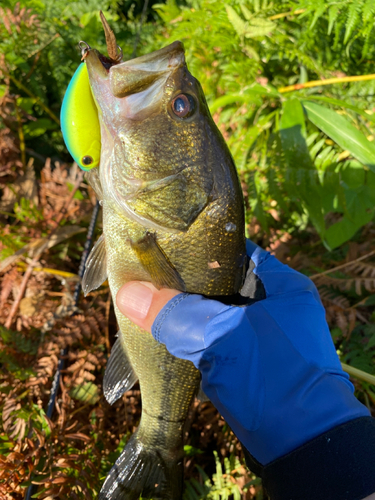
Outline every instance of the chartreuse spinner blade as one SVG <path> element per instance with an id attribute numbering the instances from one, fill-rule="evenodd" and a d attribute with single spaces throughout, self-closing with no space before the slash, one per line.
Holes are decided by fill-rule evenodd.
<path id="1" fill-rule="evenodd" d="M 97 108 L 92 95 L 86 64 L 83 61 L 77 69 L 70 82 L 64 97 L 61 110 L 61 127 L 64 140 L 67 147 L 70 153 L 81 169 L 85 170 L 89 170 L 99 165 L 101 146 L 101 141 L 99 121 Z"/>

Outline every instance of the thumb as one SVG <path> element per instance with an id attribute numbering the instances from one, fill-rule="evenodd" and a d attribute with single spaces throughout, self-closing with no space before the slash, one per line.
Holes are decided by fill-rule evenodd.
<path id="1" fill-rule="evenodd" d="M 158 290 L 150 282 L 143 282 L 133 281 L 127 283 L 121 287 L 116 296 L 116 304 L 122 314 L 126 316 L 136 324 L 150 333 L 152 325 L 156 317 L 161 310 L 172 298 L 181 293 L 180 291 L 172 289 L 164 289 Z"/>

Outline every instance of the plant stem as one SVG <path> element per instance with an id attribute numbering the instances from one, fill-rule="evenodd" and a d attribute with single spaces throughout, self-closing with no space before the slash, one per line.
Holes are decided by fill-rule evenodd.
<path id="1" fill-rule="evenodd" d="M 302 13 L 305 12 L 306 9 L 298 9 L 294 11 L 290 11 L 282 13 L 277 14 L 269 17 L 268 19 L 270 20 L 274 20 L 279 19 L 285 17 L 297 15 Z"/>
<path id="2" fill-rule="evenodd" d="M 375 250 L 372 251 L 358 258 L 341 265 L 335 267 L 320 273 L 319 273 L 309 276 L 310 279 L 315 279 L 321 276 L 328 274 L 337 270 L 341 269 L 368 258 L 369 257 L 375 254 Z"/>
<path id="3" fill-rule="evenodd" d="M 359 369 L 355 368 L 344 363 L 341 363 L 343 370 L 349 374 L 350 375 L 354 377 L 367 382 L 371 384 L 375 385 L 375 376 L 372 375 Z"/>
<path id="4" fill-rule="evenodd" d="M 24 169 L 26 166 L 26 162 L 25 145 L 25 141 L 23 129 L 22 125 L 22 121 L 16 99 L 15 102 L 15 107 L 16 115 L 18 126 L 18 132 L 20 144 L 21 159 Z"/>
<path id="5" fill-rule="evenodd" d="M 48 274 L 50 274 L 75 281 L 80 281 L 80 277 L 76 274 L 69 272 L 51 268 L 43 267 L 34 267 L 34 271 L 37 272 L 42 272 Z M 20 262 L 16 265 L 21 269 L 19 270 L 24 271 L 27 267 L 27 265 L 22 262 Z"/>
<path id="6" fill-rule="evenodd" d="M 365 81 L 375 79 L 375 74 L 368 75 L 350 76 L 338 78 L 333 78 L 321 80 L 307 82 L 305 83 L 297 84 L 279 88 L 278 90 L 280 93 L 284 93 L 302 89 L 306 88 L 310 88 L 319 86 L 339 83 L 361 81 Z"/>
<path id="7" fill-rule="evenodd" d="M 8 317 L 6 321 L 4 326 L 9 329 L 18 310 L 20 302 L 22 299 L 26 290 L 27 284 L 35 267 L 37 266 L 39 259 L 46 248 L 48 244 L 49 239 L 56 231 L 65 214 L 67 213 L 67 210 L 70 204 L 73 199 L 76 192 L 78 190 L 83 178 L 83 172 L 79 172 L 75 185 L 63 209 L 60 213 L 58 217 L 56 218 L 55 225 L 45 242 L 38 250 L 35 255 L 35 256 L 29 265 L 23 277 L 17 297 L 14 301 Z"/>

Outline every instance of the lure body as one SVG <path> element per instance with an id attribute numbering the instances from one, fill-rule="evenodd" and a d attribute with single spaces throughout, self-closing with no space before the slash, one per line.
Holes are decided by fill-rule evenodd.
<path id="1" fill-rule="evenodd" d="M 64 141 L 71 155 L 80 168 L 87 171 L 99 165 L 101 148 L 100 129 L 98 114 L 98 109 L 95 103 L 90 86 L 87 68 L 85 63 L 81 63 L 70 82 L 64 97 L 61 110 L 61 125 Z"/>

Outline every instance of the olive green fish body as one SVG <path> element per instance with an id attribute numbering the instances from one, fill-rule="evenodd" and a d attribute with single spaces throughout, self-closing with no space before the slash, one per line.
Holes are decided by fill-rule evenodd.
<path id="1" fill-rule="evenodd" d="M 236 294 L 242 285 L 245 261 L 244 217 L 242 195 L 233 161 L 225 143 L 210 115 L 200 84 L 187 70 L 182 43 L 177 42 L 164 49 L 124 63 L 109 65 L 97 51 L 91 49 L 85 57 L 92 89 L 98 109 L 101 131 L 101 152 L 100 167 L 89 172 L 88 180 L 96 190 L 103 207 L 103 236 L 92 250 L 83 285 L 86 292 L 100 285 L 107 276 L 113 297 L 125 282 L 132 280 L 152 281 L 157 287 L 168 287 L 215 297 Z M 142 416 L 139 428 L 129 442 L 104 483 L 99 499 L 117 499 L 136 500 L 140 497 L 167 500 L 180 500 L 182 496 L 182 431 L 190 403 L 199 386 L 200 374 L 192 363 L 174 357 L 148 334 L 133 324 L 115 308 L 120 329 L 119 336 L 110 357 L 104 383 L 107 400 L 112 403 L 139 378 L 142 398 Z"/>

